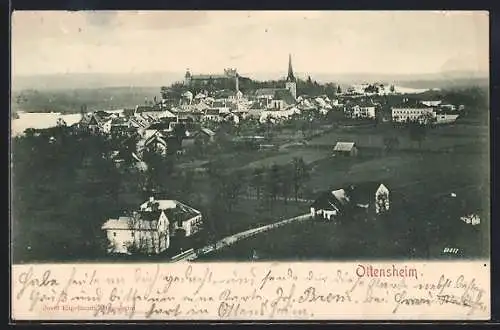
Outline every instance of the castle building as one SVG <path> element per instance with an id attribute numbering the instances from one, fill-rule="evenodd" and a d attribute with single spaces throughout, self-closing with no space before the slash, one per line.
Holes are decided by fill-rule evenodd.
<path id="1" fill-rule="evenodd" d="M 222 82 L 228 80 L 233 81 L 237 79 L 238 75 L 237 70 L 232 68 L 227 68 L 229 69 L 224 69 L 224 74 L 198 74 L 196 75 L 192 74 L 188 68 L 185 74 L 184 84 L 187 86 L 190 86 L 197 83 L 197 84 L 206 85 L 212 82 L 216 83 L 217 82 Z"/>
<path id="2" fill-rule="evenodd" d="M 296 79 L 294 75 L 292 65 L 291 54 L 289 54 L 288 73 L 285 84 L 285 88 L 290 91 L 290 93 L 293 97 L 295 99 L 297 98 L 296 83 Z"/>

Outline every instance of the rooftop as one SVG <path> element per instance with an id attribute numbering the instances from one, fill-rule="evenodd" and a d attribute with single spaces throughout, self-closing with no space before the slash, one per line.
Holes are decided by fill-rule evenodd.
<path id="1" fill-rule="evenodd" d="M 351 151 L 355 146 L 355 142 L 337 142 L 334 148 L 334 151 Z"/>

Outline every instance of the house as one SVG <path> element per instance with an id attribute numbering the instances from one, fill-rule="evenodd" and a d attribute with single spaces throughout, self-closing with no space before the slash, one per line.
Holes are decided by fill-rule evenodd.
<path id="1" fill-rule="evenodd" d="M 313 110 L 318 108 L 315 106 L 313 101 L 308 99 L 309 98 L 302 96 L 304 97 L 299 97 L 300 99 L 298 106 L 299 109 L 307 111 L 308 110 Z"/>
<path id="2" fill-rule="evenodd" d="M 170 224 L 171 236 L 175 235 L 176 230 L 183 229 L 186 237 L 193 236 L 201 231 L 203 223 L 203 218 L 201 212 L 191 207 L 176 200 L 155 200 L 154 197 L 150 197 L 148 201 L 145 202 L 140 205 L 140 211 L 149 211 L 158 210 L 164 212 Z"/>
<path id="3" fill-rule="evenodd" d="M 144 149 L 150 152 L 153 152 L 158 154 L 162 156 L 166 156 L 168 148 L 167 142 L 161 133 L 157 132 L 145 140 L 144 145 Z"/>
<path id="4" fill-rule="evenodd" d="M 347 195 L 349 196 L 350 202 L 354 207 L 364 209 L 375 213 L 376 214 L 380 214 L 390 209 L 389 190 L 383 183 L 377 182 L 363 182 L 361 183 L 349 185 L 346 189 Z"/>
<path id="5" fill-rule="evenodd" d="M 215 139 L 216 133 L 210 129 L 206 128 L 201 128 L 201 129 L 193 134 L 195 140 L 198 139 L 204 144 L 208 144 L 216 142 L 215 141 Z"/>
<path id="6" fill-rule="evenodd" d="M 357 156 L 358 152 L 357 146 L 356 146 L 355 142 L 337 142 L 333 149 L 334 153 L 334 155 L 351 156 Z"/>
<path id="7" fill-rule="evenodd" d="M 455 111 L 457 110 L 457 106 L 452 104 L 440 104 L 439 107 L 444 110 L 451 111 Z"/>
<path id="8" fill-rule="evenodd" d="M 145 118 L 149 117 L 152 119 L 172 118 L 176 118 L 175 114 L 165 109 L 158 104 L 152 106 L 148 105 L 137 105 L 135 109 L 134 116 L 138 117 L 140 116 Z"/>
<path id="9" fill-rule="evenodd" d="M 80 122 L 79 121 L 79 126 L 85 128 L 91 132 L 96 133 L 109 133 L 111 130 L 111 123 L 114 117 L 107 115 L 103 117 L 99 116 L 98 111 L 90 114 L 83 116 Z M 101 115 L 103 115 L 104 111 L 100 111 Z"/>
<path id="10" fill-rule="evenodd" d="M 213 109 L 217 109 L 222 114 L 226 114 L 230 112 L 230 103 L 224 100 L 217 100 L 213 102 L 212 103 L 211 108 Z"/>
<path id="11" fill-rule="evenodd" d="M 273 122 L 290 119 L 292 117 L 297 114 L 300 114 L 300 110 L 298 108 L 294 107 L 289 107 L 288 109 L 278 110 L 269 110 L 263 111 L 260 113 L 259 122 L 264 123 L 266 123 L 269 119 Z"/>
<path id="12" fill-rule="evenodd" d="M 117 117 L 119 118 L 113 118 L 111 122 L 111 132 L 127 132 L 129 127 L 129 122 L 126 118 L 122 117 Z"/>
<path id="13" fill-rule="evenodd" d="M 296 101 L 291 92 L 287 89 L 276 89 L 274 93 L 273 97 L 268 104 L 268 108 L 276 110 L 280 110 L 285 109 L 296 104 Z"/>
<path id="14" fill-rule="evenodd" d="M 392 116 L 392 121 L 397 123 L 412 122 L 427 122 L 428 119 L 436 118 L 436 111 L 434 107 L 421 103 L 422 102 L 410 103 L 406 102 L 406 103 L 391 108 Z"/>
<path id="15" fill-rule="evenodd" d="M 211 121 L 218 122 L 222 121 L 223 117 L 220 111 L 220 109 L 216 108 L 206 109 L 204 116 L 203 114 L 202 119 L 204 121 Z"/>
<path id="16" fill-rule="evenodd" d="M 227 89 L 223 89 L 215 92 L 214 97 L 217 99 L 226 101 L 235 99 L 235 92 L 232 90 Z"/>
<path id="17" fill-rule="evenodd" d="M 349 199 L 344 189 L 336 189 L 338 190 L 329 191 L 322 194 L 311 204 L 310 208 L 311 216 L 316 219 L 321 218 L 327 220 L 333 220 L 337 217 L 345 213 L 345 206 L 349 203 Z"/>
<path id="18" fill-rule="evenodd" d="M 260 88 L 262 89 L 257 89 L 255 93 L 255 97 L 259 100 L 270 100 L 274 97 L 276 90 L 280 89 L 278 88 Z"/>
<path id="19" fill-rule="evenodd" d="M 136 117 L 131 117 L 128 119 L 128 123 L 129 127 L 137 129 L 146 129 L 150 125 L 149 121 L 142 117 L 143 116 L 138 116 Z"/>
<path id="20" fill-rule="evenodd" d="M 346 187 L 322 193 L 310 206 L 310 213 L 313 218 L 318 219 L 322 219 L 330 221 L 334 220 L 341 216 L 352 215 L 360 211 L 366 212 L 368 214 L 373 214 L 378 215 L 383 213 L 389 211 L 390 207 L 389 190 L 383 183 L 377 182 L 365 182 L 357 184 L 353 184 Z"/>
<path id="21" fill-rule="evenodd" d="M 113 118 L 109 118 L 104 121 L 102 121 L 100 127 L 100 131 L 103 133 L 108 134 L 111 132 L 112 126 L 112 122 Z"/>
<path id="22" fill-rule="evenodd" d="M 234 113 L 224 114 L 223 119 L 225 121 L 230 122 L 234 124 L 239 124 L 240 120 L 239 116 L 236 114 Z"/>
<path id="23" fill-rule="evenodd" d="M 437 114 L 436 117 L 436 124 L 446 124 L 455 122 L 459 116 L 460 115 L 452 114 L 448 114 L 442 113 L 444 114 Z"/>
<path id="24" fill-rule="evenodd" d="M 170 223 L 164 211 L 156 209 L 148 212 L 135 212 L 130 216 L 121 216 L 116 219 L 108 219 L 101 227 L 106 233 L 107 239 L 109 244 L 108 249 L 108 253 L 131 254 L 135 251 L 150 254 L 158 254 L 168 249 L 170 245 Z"/>
<path id="25" fill-rule="evenodd" d="M 350 113 L 351 114 L 351 118 L 366 119 L 375 119 L 376 117 L 376 106 L 371 100 L 369 101 L 363 100 L 353 106 L 352 107 Z"/>

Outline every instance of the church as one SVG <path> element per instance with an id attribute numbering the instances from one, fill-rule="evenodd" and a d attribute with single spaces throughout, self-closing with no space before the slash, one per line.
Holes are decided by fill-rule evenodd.
<path id="1" fill-rule="evenodd" d="M 293 70 L 292 63 L 291 54 L 289 54 L 288 68 L 288 72 L 287 76 L 285 80 L 285 84 L 284 88 L 266 88 L 258 89 L 255 94 L 256 98 L 260 100 L 265 102 L 267 108 L 277 110 L 283 110 L 287 108 L 296 104 L 297 96 L 296 79 Z"/>

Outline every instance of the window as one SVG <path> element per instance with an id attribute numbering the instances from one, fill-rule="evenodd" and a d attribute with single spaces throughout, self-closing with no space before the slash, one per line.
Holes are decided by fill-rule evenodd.
<path id="1" fill-rule="evenodd" d="M 116 232 L 113 232 L 113 236 L 116 237 Z"/>

